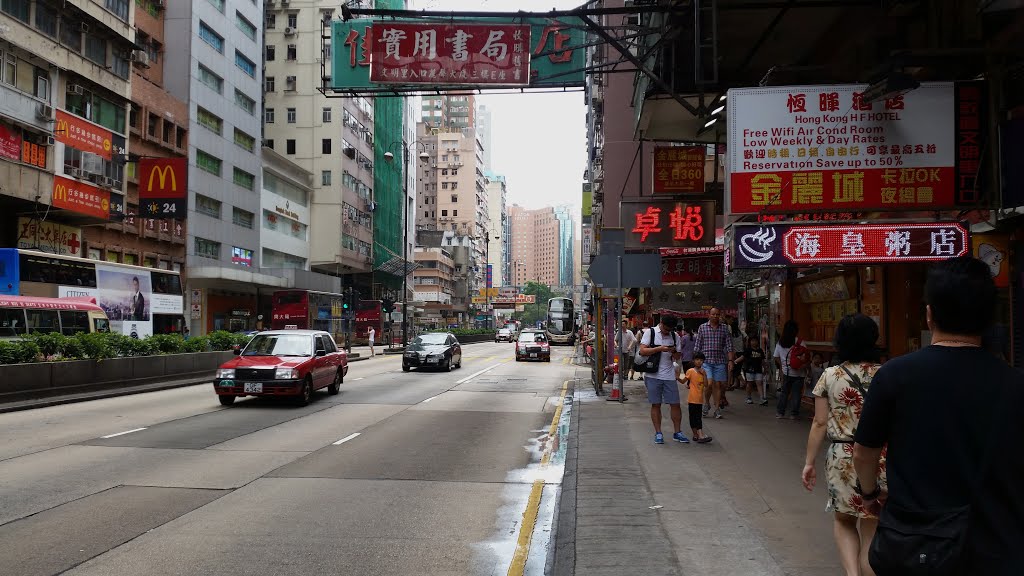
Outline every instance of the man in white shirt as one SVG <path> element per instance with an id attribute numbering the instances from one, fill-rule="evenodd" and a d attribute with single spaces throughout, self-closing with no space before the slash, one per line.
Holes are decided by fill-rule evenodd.
<path id="1" fill-rule="evenodd" d="M 370 351 L 370 357 L 374 356 L 375 329 L 371 326 L 368 333 L 368 339 Z"/>
<path id="2" fill-rule="evenodd" d="M 637 341 L 634 335 L 627 325 L 627 320 L 622 320 L 620 330 L 623 340 L 623 352 L 620 365 L 620 375 L 624 381 L 633 367 L 633 358 L 635 354 Z M 618 350 L 618 343 L 619 333 L 618 331 L 612 344 L 617 356 Z"/>
<path id="3" fill-rule="evenodd" d="M 644 378 L 648 393 L 648 398 L 651 405 L 651 417 L 655 432 L 655 444 L 665 444 L 661 428 L 662 418 L 661 403 L 670 404 L 670 414 L 674 429 L 673 439 L 682 443 L 690 442 L 681 431 L 682 415 L 680 394 L 676 378 L 676 371 L 674 363 L 681 359 L 681 342 L 675 333 L 677 318 L 664 315 L 656 328 L 645 330 L 641 336 L 639 354 L 645 357 L 659 354 L 659 368 L 657 372 L 644 374 Z"/>

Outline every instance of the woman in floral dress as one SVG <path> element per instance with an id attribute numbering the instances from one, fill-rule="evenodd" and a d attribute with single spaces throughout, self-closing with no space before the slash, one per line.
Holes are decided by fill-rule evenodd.
<path id="1" fill-rule="evenodd" d="M 857 477 L 853 466 L 853 439 L 860 417 L 866 391 L 879 367 L 876 343 L 879 336 L 878 325 L 863 313 L 845 316 L 836 328 L 835 343 L 839 365 L 827 368 L 813 388 L 815 399 L 815 414 L 808 441 L 802 479 L 805 489 L 812 491 L 816 482 L 816 458 L 827 435 L 831 443 L 826 452 L 825 471 L 829 495 L 826 511 L 834 512 L 834 535 L 842 564 L 847 576 L 864 576 L 874 574 L 868 563 L 868 550 L 877 525 L 877 516 L 865 508 L 863 500 L 854 490 Z M 883 450 L 879 473 L 879 485 L 885 490 L 885 454 Z"/>

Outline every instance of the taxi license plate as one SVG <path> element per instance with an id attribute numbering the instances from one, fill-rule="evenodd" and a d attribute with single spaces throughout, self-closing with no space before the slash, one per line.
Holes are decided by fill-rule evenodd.
<path id="1" fill-rule="evenodd" d="M 243 384 L 243 391 L 246 393 L 262 393 L 262 383 L 250 383 L 248 382 Z"/>
<path id="2" fill-rule="evenodd" d="M 530 356 L 531 358 L 535 358 L 539 355 L 536 353 L 531 353 Z"/>

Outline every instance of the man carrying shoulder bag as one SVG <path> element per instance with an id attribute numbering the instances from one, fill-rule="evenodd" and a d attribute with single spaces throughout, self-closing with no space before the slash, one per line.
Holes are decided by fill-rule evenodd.
<path id="1" fill-rule="evenodd" d="M 644 379 L 651 408 L 651 417 L 655 432 L 655 444 L 665 444 L 661 427 L 662 419 L 661 403 L 668 403 L 670 407 L 670 415 L 674 428 L 673 440 L 687 444 L 689 440 L 681 431 L 682 417 L 680 393 L 676 379 L 676 365 L 681 358 L 681 343 L 675 333 L 677 318 L 669 316 L 662 316 L 661 321 L 656 328 L 644 330 L 642 334 L 634 368 L 636 371 L 644 373 Z"/>

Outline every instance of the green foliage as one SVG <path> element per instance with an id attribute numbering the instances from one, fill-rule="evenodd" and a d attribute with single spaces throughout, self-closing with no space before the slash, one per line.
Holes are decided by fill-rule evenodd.
<path id="1" fill-rule="evenodd" d="M 64 341 L 66 337 L 58 332 L 42 333 L 37 333 L 28 334 L 27 339 L 36 343 L 42 355 L 46 358 L 50 358 L 60 353 Z"/>
<path id="2" fill-rule="evenodd" d="M 151 336 L 147 339 L 153 349 L 160 354 L 174 354 L 182 352 L 184 347 L 184 338 L 179 334 L 159 334 Z"/>
<path id="3" fill-rule="evenodd" d="M 212 350 L 217 351 L 224 351 L 231 350 L 236 343 L 237 335 L 227 331 L 222 330 L 213 332 L 208 335 L 208 339 Z"/>
<path id="4" fill-rule="evenodd" d="M 85 357 L 84 349 L 80 341 L 74 337 L 69 337 L 61 335 L 59 352 L 61 357 L 66 360 L 81 359 Z"/>
<path id="5" fill-rule="evenodd" d="M 0 364 L 7 364 L 30 363 L 37 361 L 40 351 L 38 346 L 34 341 L 28 340 L 20 340 L 16 341 L 0 341 Z"/>
<path id="6" fill-rule="evenodd" d="M 244 348 L 252 338 L 252 337 L 244 333 L 234 333 L 234 345 Z"/>
<path id="7" fill-rule="evenodd" d="M 199 337 L 191 337 L 184 341 L 182 351 L 188 353 L 206 352 L 209 347 L 209 339 L 205 336 L 201 336 Z"/>
<path id="8" fill-rule="evenodd" d="M 529 281 L 522 290 L 522 294 L 533 295 L 537 298 L 535 304 L 528 304 L 524 305 L 524 312 L 516 314 L 516 318 L 522 320 L 524 325 L 535 326 L 538 321 L 544 321 L 546 318 L 548 300 L 555 296 L 549 286 L 533 281 Z"/>
<path id="9" fill-rule="evenodd" d="M 75 334 L 75 338 L 81 347 L 82 353 L 82 357 L 99 360 L 109 358 L 114 355 L 111 334 L 107 333 L 83 333 Z"/>
<path id="10" fill-rule="evenodd" d="M 456 328 L 452 329 L 444 329 L 432 330 L 428 332 L 440 332 L 445 333 L 450 332 L 456 336 L 466 336 L 473 335 L 492 334 L 496 333 L 494 329 L 475 329 Z"/>
<path id="11" fill-rule="evenodd" d="M 211 350 L 229 350 L 236 344 L 243 346 L 251 339 L 246 335 L 220 331 L 207 336 L 193 337 L 186 340 L 178 334 L 160 334 L 141 339 L 114 333 L 79 333 L 73 336 L 66 336 L 60 333 L 31 334 L 20 340 L 0 340 L 0 365 L 52 360 L 92 359 L 97 360 L 119 357 L 133 357 L 166 354 L 205 352 Z"/>

